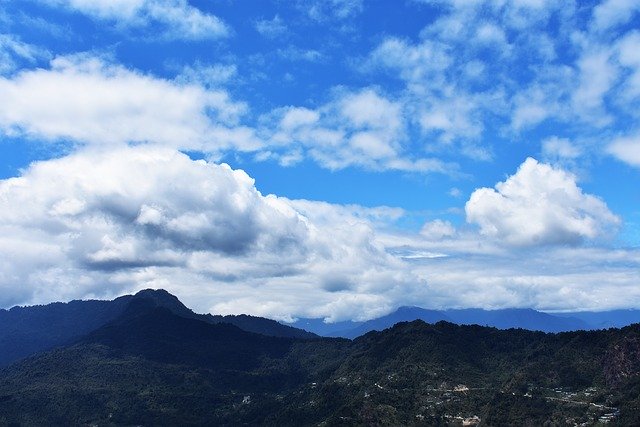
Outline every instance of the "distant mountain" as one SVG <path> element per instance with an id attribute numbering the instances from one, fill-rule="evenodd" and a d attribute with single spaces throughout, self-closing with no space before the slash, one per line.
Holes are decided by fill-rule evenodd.
<path id="1" fill-rule="evenodd" d="M 332 332 L 327 336 L 342 337 L 352 339 L 365 334 L 371 331 L 380 331 L 391 327 L 399 322 L 404 322 L 408 321 L 421 320 L 427 323 L 435 323 L 439 321 L 452 321 L 449 317 L 442 312 L 434 310 L 429 310 L 417 307 L 401 307 L 394 312 L 384 316 L 364 322 L 352 328 Z"/>
<path id="2" fill-rule="evenodd" d="M 301 318 L 296 321 L 288 325 L 311 332 L 321 336 L 335 336 L 342 331 L 346 331 L 354 329 L 363 324 L 365 322 L 351 321 L 344 321 L 329 323 L 325 322 L 323 318 Z"/>
<path id="3" fill-rule="evenodd" d="M 597 329 L 604 327 L 604 322 L 594 324 L 590 319 L 607 318 L 601 313 L 575 313 L 551 314 L 529 309 L 502 309 L 494 310 L 472 309 L 429 310 L 417 307 L 400 307 L 394 312 L 382 317 L 363 322 L 354 322 L 346 321 L 334 323 L 326 323 L 321 319 L 302 318 L 290 325 L 312 332 L 322 336 L 354 338 L 374 330 L 379 331 L 390 327 L 399 322 L 404 321 L 422 320 L 428 323 L 435 323 L 439 321 L 448 321 L 452 323 L 463 325 L 477 325 L 493 327 L 501 329 L 520 328 L 533 331 L 552 332 L 560 332 Z M 615 326 L 622 327 L 640 321 L 640 310 L 634 313 L 624 312 L 615 318 L 620 320 Z"/>
<path id="4" fill-rule="evenodd" d="M 536 331 L 551 332 L 559 332 L 594 329 L 588 323 L 572 316 L 561 317 L 538 311 L 531 309 L 507 309 L 493 310 L 471 309 L 463 309 L 459 310 L 446 310 L 445 312 L 452 320 L 455 324 L 475 324 L 485 326 L 490 326 L 502 329 L 519 328 Z"/>
<path id="5" fill-rule="evenodd" d="M 580 312 L 560 313 L 556 313 L 553 315 L 560 317 L 571 317 L 579 319 L 589 324 L 594 329 L 619 328 L 636 323 L 640 323 L 640 310 L 630 310 L 616 310 L 597 312 L 590 312 L 586 311 Z"/>
<path id="6" fill-rule="evenodd" d="M 179 316 L 214 323 L 224 322 L 234 324 L 244 330 L 275 336 L 305 338 L 314 338 L 314 334 L 283 325 L 273 320 L 249 316 L 216 316 L 196 314 L 180 302 L 176 297 L 165 291 L 148 289 L 139 292 L 135 295 L 122 296 L 111 301 L 90 300 L 86 301 L 72 301 L 68 303 L 54 303 L 46 305 L 26 307 L 15 307 L 9 310 L 0 310 L 0 368 L 30 355 L 69 343 L 110 322 L 122 315 L 133 302 L 144 300 L 154 307 L 164 307 Z"/>

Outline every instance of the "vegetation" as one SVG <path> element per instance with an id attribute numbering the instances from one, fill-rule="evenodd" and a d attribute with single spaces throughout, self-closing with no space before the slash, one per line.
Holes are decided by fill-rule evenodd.
<path id="1" fill-rule="evenodd" d="M 278 425 L 459 425 L 465 423 L 488 425 L 596 425 L 607 420 L 620 425 L 640 425 L 640 325 L 600 331 L 547 334 L 516 329 L 506 330 L 476 326 L 457 326 L 443 321 L 433 325 L 418 321 L 401 323 L 383 332 L 371 332 L 355 340 L 320 338 L 304 339 L 253 334 L 226 323 L 213 324 L 198 318 L 180 316 L 170 309 L 140 299 L 130 304 L 117 319 L 78 339 L 73 344 L 27 358 L 0 371 L 0 425 Z"/>

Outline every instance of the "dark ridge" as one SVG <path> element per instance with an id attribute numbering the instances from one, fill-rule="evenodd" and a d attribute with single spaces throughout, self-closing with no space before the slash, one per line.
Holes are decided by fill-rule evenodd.
<path id="1" fill-rule="evenodd" d="M 0 367 L 6 366 L 25 357 L 60 346 L 66 345 L 116 319 L 126 311 L 135 310 L 140 305 L 132 305 L 133 302 L 145 301 L 145 307 L 162 307 L 179 316 L 211 323 L 232 323 L 244 330 L 277 337 L 316 338 L 315 334 L 280 324 L 273 320 L 247 316 L 214 316 L 197 314 L 182 304 L 177 297 L 164 290 L 145 289 L 134 295 L 122 296 L 111 301 L 89 300 L 76 300 L 66 303 L 55 302 L 51 304 L 26 307 L 15 307 L 9 310 L 0 310 Z"/>

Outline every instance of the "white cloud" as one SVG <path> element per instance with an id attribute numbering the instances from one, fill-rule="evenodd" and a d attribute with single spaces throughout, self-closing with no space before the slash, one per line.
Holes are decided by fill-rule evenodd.
<path id="1" fill-rule="evenodd" d="M 431 221 L 424 224 L 420 232 L 425 238 L 433 240 L 441 240 L 439 239 L 454 237 L 456 233 L 455 227 L 451 223 L 447 221 L 437 219 L 432 221 Z"/>
<path id="2" fill-rule="evenodd" d="M 258 193 L 250 176 L 227 166 L 192 160 L 175 150 L 141 146 L 98 151 L 81 151 L 67 157 L 32 164 L 20 177 L 0 181 L 0 305 L 38 303 L 76 298 L 109 297 L 149 287 L 166 288 L 200 312 L 247 313 L 285 319 L 296 317 L 325 317 L 330 320 L 365 319 L 381 315 L 402 304 L 429 307 L 532 307 L 546 309 L 581 309 L 630 307 L 640 300 L 637 288 L 638 251 L 572 247 L 514 249 L 437 219 L 425 225 L 423 234 L 399 232 L 391 226 L 406 214 L 402 209 L 386 207 L 339 206 L 324 202 L 293 200 Z M 550 171 L 539 178 L 553 188 L 573 183 L 564 172 Z M 579 195 L 586 209 L 601 202 Z M 503 194 L 514 194 L 501 188 Z"/>
<path id="3" fill-rule="evenodd" d="M 306 12 L 311 19 L 320 22 L 325 22 L 331 20 L 343 20 L 355 16 L 363 10 L 363 0 L 319 0 L 311 2 L 303 0 L 298 0 L 298 7 Z"/>
<path id="4" fill-rule="evenodd" d="M 636 134 L 630 136 L 617 138 L 607 146 L 607 152 L 622 161 L 628 164 L 636 167 L 640 167 L 640 134 Z"/>
<path id="5" fill-rule="evenodd" d="M 400 170 L 418 172 L 450 172 L 453 167 L 436 159 L 411 158 L 409 151 L 404 145 L 407 141 L 406 129 L 407 125 L 401 103 L 389 99 L 381 95 L 376 89 L 367 88 L 356 92 L 341 91 L 333 100 L 314 110 L 301 107 L 289 107 L 278 109 L 262 120 L 269 125 L 262 131 L 271 148 L 277 151 L 270 157 L 278 157 L 280 161 L 301 160 L 303 152 L 324 167 L 335 170 L 353 166 L 357 166 L 375 170 Z M 275 130 L 270 127 L 273 122 L 279 123 Z"/>
<path id="6" fill-rule="evenodd" d="M 636 98 L 640 96 L 640 49 L 637 48 L 640 44 L 640 32 L 636 31 L 632 31 L 620 40 L 617 45 L 617 48 L 619 63 L 631 73 L 624 85 L 624 90 L 622 94 L 622 98 L 631 99 Z"/>
<path id="7" fill-rule="evenodd" d="M 617 69 L 610 63 L 610 51 L 607 49 L 600 50 L 588 51 L 578 60 L 579 78 L 579 84 L 573 94 L 573 106 L 580 114 L 592 120 L 596 124 L 600 123 L 605 124 L 612 119 L 604 115 L 604 98 L 615 82 L 617 77 Z"/>
<path id="8" fill-rule="evenodd" d="M 278 49 L 277 52 L 279 56 L 290 61 L 297 61 L 318 62 L 324 59 L 324 55 L 320 51 L 313 49 L 304 49 L 293 46 L 289 46 L 283 49 Z"/>
<path id="9" fill-rule="evenodd" d="M 340 300 L 362 300 L 383 304 L 390 303 L 389 290 L 399 286 L 419 286 L 422 280 L 411 273 L 400 259 L 389 255 L 377 241 L 372 224 L 403 215 L 401 210 L 383 207 L 372 209 L 307 201 L 293 201 L 259 193 L 248 174 L 227 166 L 192 160 L 175 150 L 139 146 L 105 150 L 83 150 L 67 157 L 32 164 L 20 177 L 0 181 L 0 305 L 113 295 L 146 287 L 164 287 L 184 298 L 186 302 L 203 311 L 248 312 L 279 317 L 313 312 L 323 316 L 365 315 L 354 311 L 336 313 L 331 308 Z"/>
<path id="10" fill-rule="evenodd" d="M 209 88 L 217 87 L 230 81 L 238 75 L 237 66 L 234 64 L 218 64 L 206 65 L 196 62 L 196 64 L 184 66 L 181 72 L 178 76 L 176 80 L 181 83 L 190 84 L 197 84 Z"/>
<path id="11" fill-rule="evenodd" d="M 582 150 L 568 139 L 564 138 L 560 138 L 553 136 L 542 141 L 542 154 L 545 159 L 553 160 L 574 159 L 578 157 L 582 154 Z"/>
<path id="12" fill-rule="evenodd" d="M 452 64 L 453 59 L 446 51 L 446 46 L 427 39 L 416 45 L 412 45 L 403 40 L 396 38 L 387 38 L 372 51 L 368 60 L 370 67 L 383 66 L 399 72 L 401 78 L 413 84 L 418 84 L 430 80 L 434 85 L 442 82 L 441 73 Z"/>
<path id="13" fill-rule="evenodd" d="M 258 20 L 255 24 L 256 31 L 262 35 L 268 38 L 276 38 L 283 35 L 287 33 L 287 28 L 283 21 L 279 16 L 280 15 L 275 15 L 273 19 L 269 20 Z"/>
<path id="14" fill-rule="evenodd" d="M 219 90 L 207 90 L 199 85 L 183 84 L 146 75 L 107 63 L 100 59 L 83 56 L 54 58 L 49 69 L 27 70 L 9 78 L 0 78 L 0 97 L 4 101 L 0 107 L 0 130 L 48 140 L 69 140 L 88 145 L 106 145 L 147 142 L 185 149 L 197 149 L 209 152 L 217 152 L 227 149 L 254 150 L 261 146 L 250 129 L 240 126 L 232 127 L 246 110 L 246 105 L 231 100 L 226 92 Z"/>
<path id="15" fill-rule="evenodd" d="M 640 4 L 634 0 L 605 0 L 593 9 L 593 19 L 592 23 L 597 30 L 606 30 L 612 27 L 625 24 L 633 18 L 634 14 L 640 11 Z"/>
<path id="16" fill-rule="evenodd" d="M 485 44 L 490 45 L 497 49 L 505 49 L 505 46 L 508 44 L 506 35 L 504 31 L 496 25 L 492 24 L 485 24 L 478 28 L 476 34 L 476 38 L 477 42 Z"/>
<path id="17" fill-rule="evenodd" d="M 476 58 L 466 57 L 458 62 L 455 54 L 461 47 L 452 45 L 446 40 L 439 40 L 429 34 L 423 37 L 423 41 L 415 44 L 393 37 L 387 38 L 372 51 L 365 62 L 363 69 L 368 72 L 384 71 L 393 76 L 399 77 L 406 83 L 406 91 L 402 98 L 405 109 L 411 113 L 423 132 L 425 150 L 439 149 L 443 146 L 457 148 L 460 153 L 475 157 L 471 152 L 490 152 L 484 147 L 475 147 L 473 142 L 478 141 L 485 127 L 482 116 L 484 109 L 497 109 L 502 103 L 499 91 L 475 92 L 466 87 L 476 83 L 481 74 L 485 73 L 485 62 Z M 499 35 L 495 26 L 488 26 L 481 31 L 487 38 L 486 43 L 496 44 L 492 38 Z M 467 81 L 460 76 L 468 76 Z M 474 35 L 471 39 L 480 39 Z"/>
<path id="18" fill-rule="evenodd" d="M 166 36 L 177 39 L 205 39 L 225 37 L 230 31 L 226 24 L 216 16 L 204 13 L 198 9 L 190 5 L 187 0 L 40 0 L 52 6 L 58 6 L 82 13 L 95 19 L 101 20 L 112 21 L 123 27 L 138 28 L 145 28 L 160 24 L 165 31 Z"/>
<path id="19" fill-rule="evenodd" d="M 25 61 L 28 63 L 33 63 L 40 59 L 46 59 L 50 56 L 49 52 L 39 47 L 21 41 L 19 37 L 9 34 L 0 34 L 0 75 L 4 75 L 17 69 L 21 61 Z"/>
<path id="20" fill-rule="evenodd" d="M 397 301 L 425 307 L 440 308 L 457 308 L 478 307 L 489 309 L 512 307 L 534 308 L 541 310 L 604 310 L 618 308 L 635 308 L 640 302 L 640 290 L 637 286 L 637 271 L 640 266 L 640 251 L 636 248 L 622 248 L 616 249 L 591 245 L 581 246 L 540 246 L 514 247 L 460 227 L 454 237 L 441 239 L 428 239 L 419 234 L 397 233 L 379 234 L 379 239 L 389 250 L 407 260 L 415 274 L 426 279 L 426 285 L 418 289 L 412 289 L 406 298 L 399 297 Z"/>
<path id="21" fill-rule="evenodd" d="M 576 183 L 575 177 L 564 171 L 528 158 L 519 168 L 517 172 L 505 181 L 497 184 L 494 189 L 486 188 L 476 189 L 465 206 L 467 221 L 479 225 L 481 233 L 512 245 L 523 246 L 553 244 L 575 244 L 587 239 L 606 237 L 619 225 L 620 219 L 609 211 L 605 203 L 596 197 L 582 192 Z"/>

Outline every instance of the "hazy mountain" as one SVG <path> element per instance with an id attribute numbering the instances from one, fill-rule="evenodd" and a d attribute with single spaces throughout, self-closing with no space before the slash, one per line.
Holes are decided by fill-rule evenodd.
<path id="1" fill-rule="evenodd" d="M 519 328 L 536 331 L 551 332 L 558 332 L 593 329 L 588 323 L 584 321 L 571 316 L 561 317 L 538 311 L 531 309 L 507 309 L 493 310 L 471 309 L 463 309 L 459 310 L 446 310 L 445 313 L 451 318 L 454 323 L 461 324 L 475 324 L 485 326 L 492 326 L 500 329 Z"/>
<path id="2" fill-rule="evenodd" d="M 288 325 L 311 332 L 321 336 L 335 336 L 342 331 L 348 331 L 356 328 L 365 322 L 351 321 L 342 321 L 330 323 L 325 322 L 323 318 L 301 318 L 296 321 Z"/>
<path id="3" fill-rule="evenodd" d="M 612 326 L 621 327 L 640 321 L 640 311 L 623 311 L 617 316 L 613 315 L 607 324 L 603 319 L 607 318 L 606 313 L 575 313 L 551 314 L 529 309 L 502 309 L 494 310 L 472 309 L 429 310 L 417 307 L 400 307 L 394 312 L 382 317 L 363 322 L 354 322 L 348 321 L 333 323 L 326 323 L 321 319 L 302 318 L 290 325 L 324 336 L 354 338 L 370 331 L 386 329 L 401 321 L 423 320 L 428 323 L 435 323 L 442 320 L 458 324 L 477 325 L 495 327 L 501 329 L 520 328 L 534 331 L 551 332 L 559 332 L 596 329 Z M 617 323 L 613 323 L 612 319 L 618 319 Z"/>
<path id="4" fill-rule="evenodd" d="M 35 353 L 66 344 L 112 321 L 122 314 L 133 301 L 146 300 L 153 306 L 166 308 L 178 316 L 206 321 L 212 323 L 224 322 L 234 324 L 244 330 L 275 336 L 310 338 L 316 335 L 281 324 L 273 320 L 249 316 L 216 316 L 196 314 L 184 305 L 174 296 L 163 290 L 143 290 L 134 295 L 123 296 L 111 301 L 90 300 L 25 307 L 15 307 L 9 310 L 0 310 L 0 367 Z"/>
<path id="5" fill-rule="evenodd" d="M 449 317 L 440 311 L 423 309 L 418 307 L 400 307 L 394 312 L 384 316 L 364 322 L 352 328 L 340 330 L 327 334 L 329 336 L 351 338 L 355 338 L 371 331 L 380 331 L 391 327 L 397 323 L 416 320 L 421 320 L 427 323 L 435 323 L 439 321 L 452 321 Z"/>
<path id="6" fill-rule="evenodd" d="M 579 319 L 587 323 L 594 329 L 602 329 L 614 327 L 617 328 L 623 327 L 631 324 L 640 322 L 640 310 L 610 310 L 612 311 L 592 312 L 585 311 L 581 312 L 561 313 L 555 313 L 556 316 L 561 317 L 571 317 Z"/>

